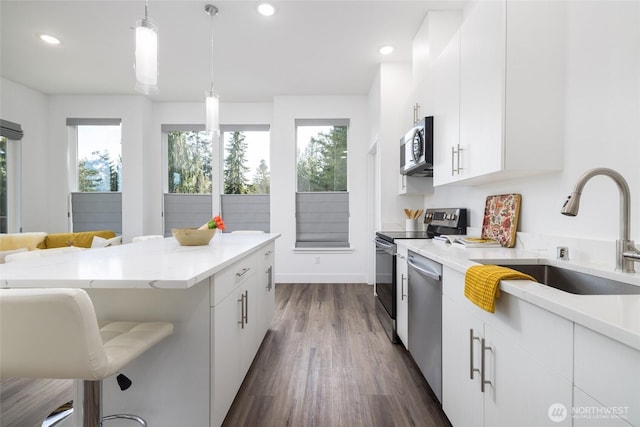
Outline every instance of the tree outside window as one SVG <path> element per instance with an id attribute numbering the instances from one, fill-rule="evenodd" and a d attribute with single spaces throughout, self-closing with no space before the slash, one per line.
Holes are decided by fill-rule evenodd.
<path id="1" fill-rule="evenodd" d="M 168 193 L 195 194 L 212 194 L 212 145 L 211 134 L 206 131 L 168 131 Z"/>
<path id="2" fill-rule="evenodd" d="M 78 192 L 116 192 L 121 191 L 122 182 L 121 177 L 122 164 L 121 147 L 121 125 L 77 125 L 78 179 Z"/>
<path id="3" fill-rule="evenodd" d="M 224 194 L 270 194 L 269 148 L 269 131 L 229 131 L 223 133 L 225 151 L 224 168 Z"/>
<path id="4" fill-rule="evenodd" d="M 297 187 L 299 192 L 347 191 L 347 126 L 297 126 Z"/>

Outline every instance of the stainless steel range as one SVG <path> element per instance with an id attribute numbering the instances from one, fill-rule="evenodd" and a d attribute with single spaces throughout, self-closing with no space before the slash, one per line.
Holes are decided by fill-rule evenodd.
<path id="1" fill-rule="evenodd" d="M 425 231 L 382 231 L 376 232 L 375 244 L 376 248 L 375 273 L 375 285 L 374 290 L 375 294 L 377 316 L 392 342 L 398 342 L 396 330 L 396 241 L 400 239 L 430 239 L 441 234 L 456 235 L 466 234 L 467 222 L 467 208 L 443 208 L 441 209 L 427 209 L 424 218 L 424 222 L 427 226 Z"/>

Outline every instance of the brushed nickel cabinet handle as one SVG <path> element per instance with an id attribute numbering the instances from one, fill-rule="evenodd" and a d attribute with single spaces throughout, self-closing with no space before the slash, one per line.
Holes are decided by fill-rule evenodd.
<path id="1" fill-rule="evenodd" d="M 271 266 L 269 266 L 266 272 L 267 276 L 267 290 L 270 292 L 272 290 L 273 286 L 273 267 Z"/>
<path id="2" fill-rule="evenodd" d="M 474 368 L 474 350 L 473 352 L 474 345 L 474 341 L 480 341 L 480 337 L 475 337 L 473 333 L 473 329 L 470 329 L 469 339 L 470 365 L 470 379 L 473 380 L 474 378 L 474 372 L 476 372 L 481 373 L 480 369 L 476 368 Z"/>
<path id="3" fill-rule="evenodd" d="M 236 322 L 241 325 L 241 329 L 244 329 L 245 323 L 245 305 L 244 303 L 245 299 L 245 295 L 241 293 L 241 297 L 237 301 L 241 303 L 241 316 L 240 321 Z"/>
<path id="4" fill-rule="evenodd" d="M 244 323 L 245 325 L 248 324 L 248 290 L 245 290 L 244 299 L 245 306 L 244 313 Z"/>
<path id="5" fill-rule="evenodd" d="M 481 385 L 481 392 L 484 393 L 486 384 L 491 384 L 491 381 L 486 380 L 485 354 L 486 350 L 491 350 L 491 347 L 485 345 L 485 340 L 484 337 L 481 341 Z"/>
<path id="6" fill-rule="evenodd" d="M 407 279 L 405 275 L 403 274 L 401 274 L 401 300 L 402 302 L 407 295 L 404 292 L 404 284 Z"/>
<path id="7" fill-rule="evenodd" d="M 454 176 L 456 171 L 455 166 L 454 158 L 455 154 L 455 148 L 453 145 L 451 148 L 451 175 Z"/>
<path id="8" fill-rule="evenodd" d="M 250 269 L 251 268 L 244 268 L 237 273 L 236 272 L 236 277 L 241 277 L 247 273 Z"/>

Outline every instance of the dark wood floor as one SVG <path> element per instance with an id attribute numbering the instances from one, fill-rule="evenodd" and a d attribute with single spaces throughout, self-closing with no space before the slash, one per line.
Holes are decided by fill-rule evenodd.
<path id="1" fill-rule="evenodd" d="M 450 426 L 438 402 L 410 356 L 401 345 L 391 344 L 375 316 L 373 290 L 368 284 L 277 284 L 276 289 L 276 311 L 272 325 L 248 374 L 225 420 L 224 426 L 368 426 Z"/>

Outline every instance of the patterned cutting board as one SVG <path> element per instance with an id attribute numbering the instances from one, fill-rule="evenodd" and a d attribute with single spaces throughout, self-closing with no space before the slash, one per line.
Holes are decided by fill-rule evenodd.
<path id="1" fill-rule="evenodd" d="M 482 230 L 482 238 L 489 238 L 497 240 L 504 247 L 511 248 L 515 246 L 516 240 L 516 233 L 521 201 L 521 194 L 504 194 L 502 195 L 493 195 L 487 197 L 485 206 Z"/>

